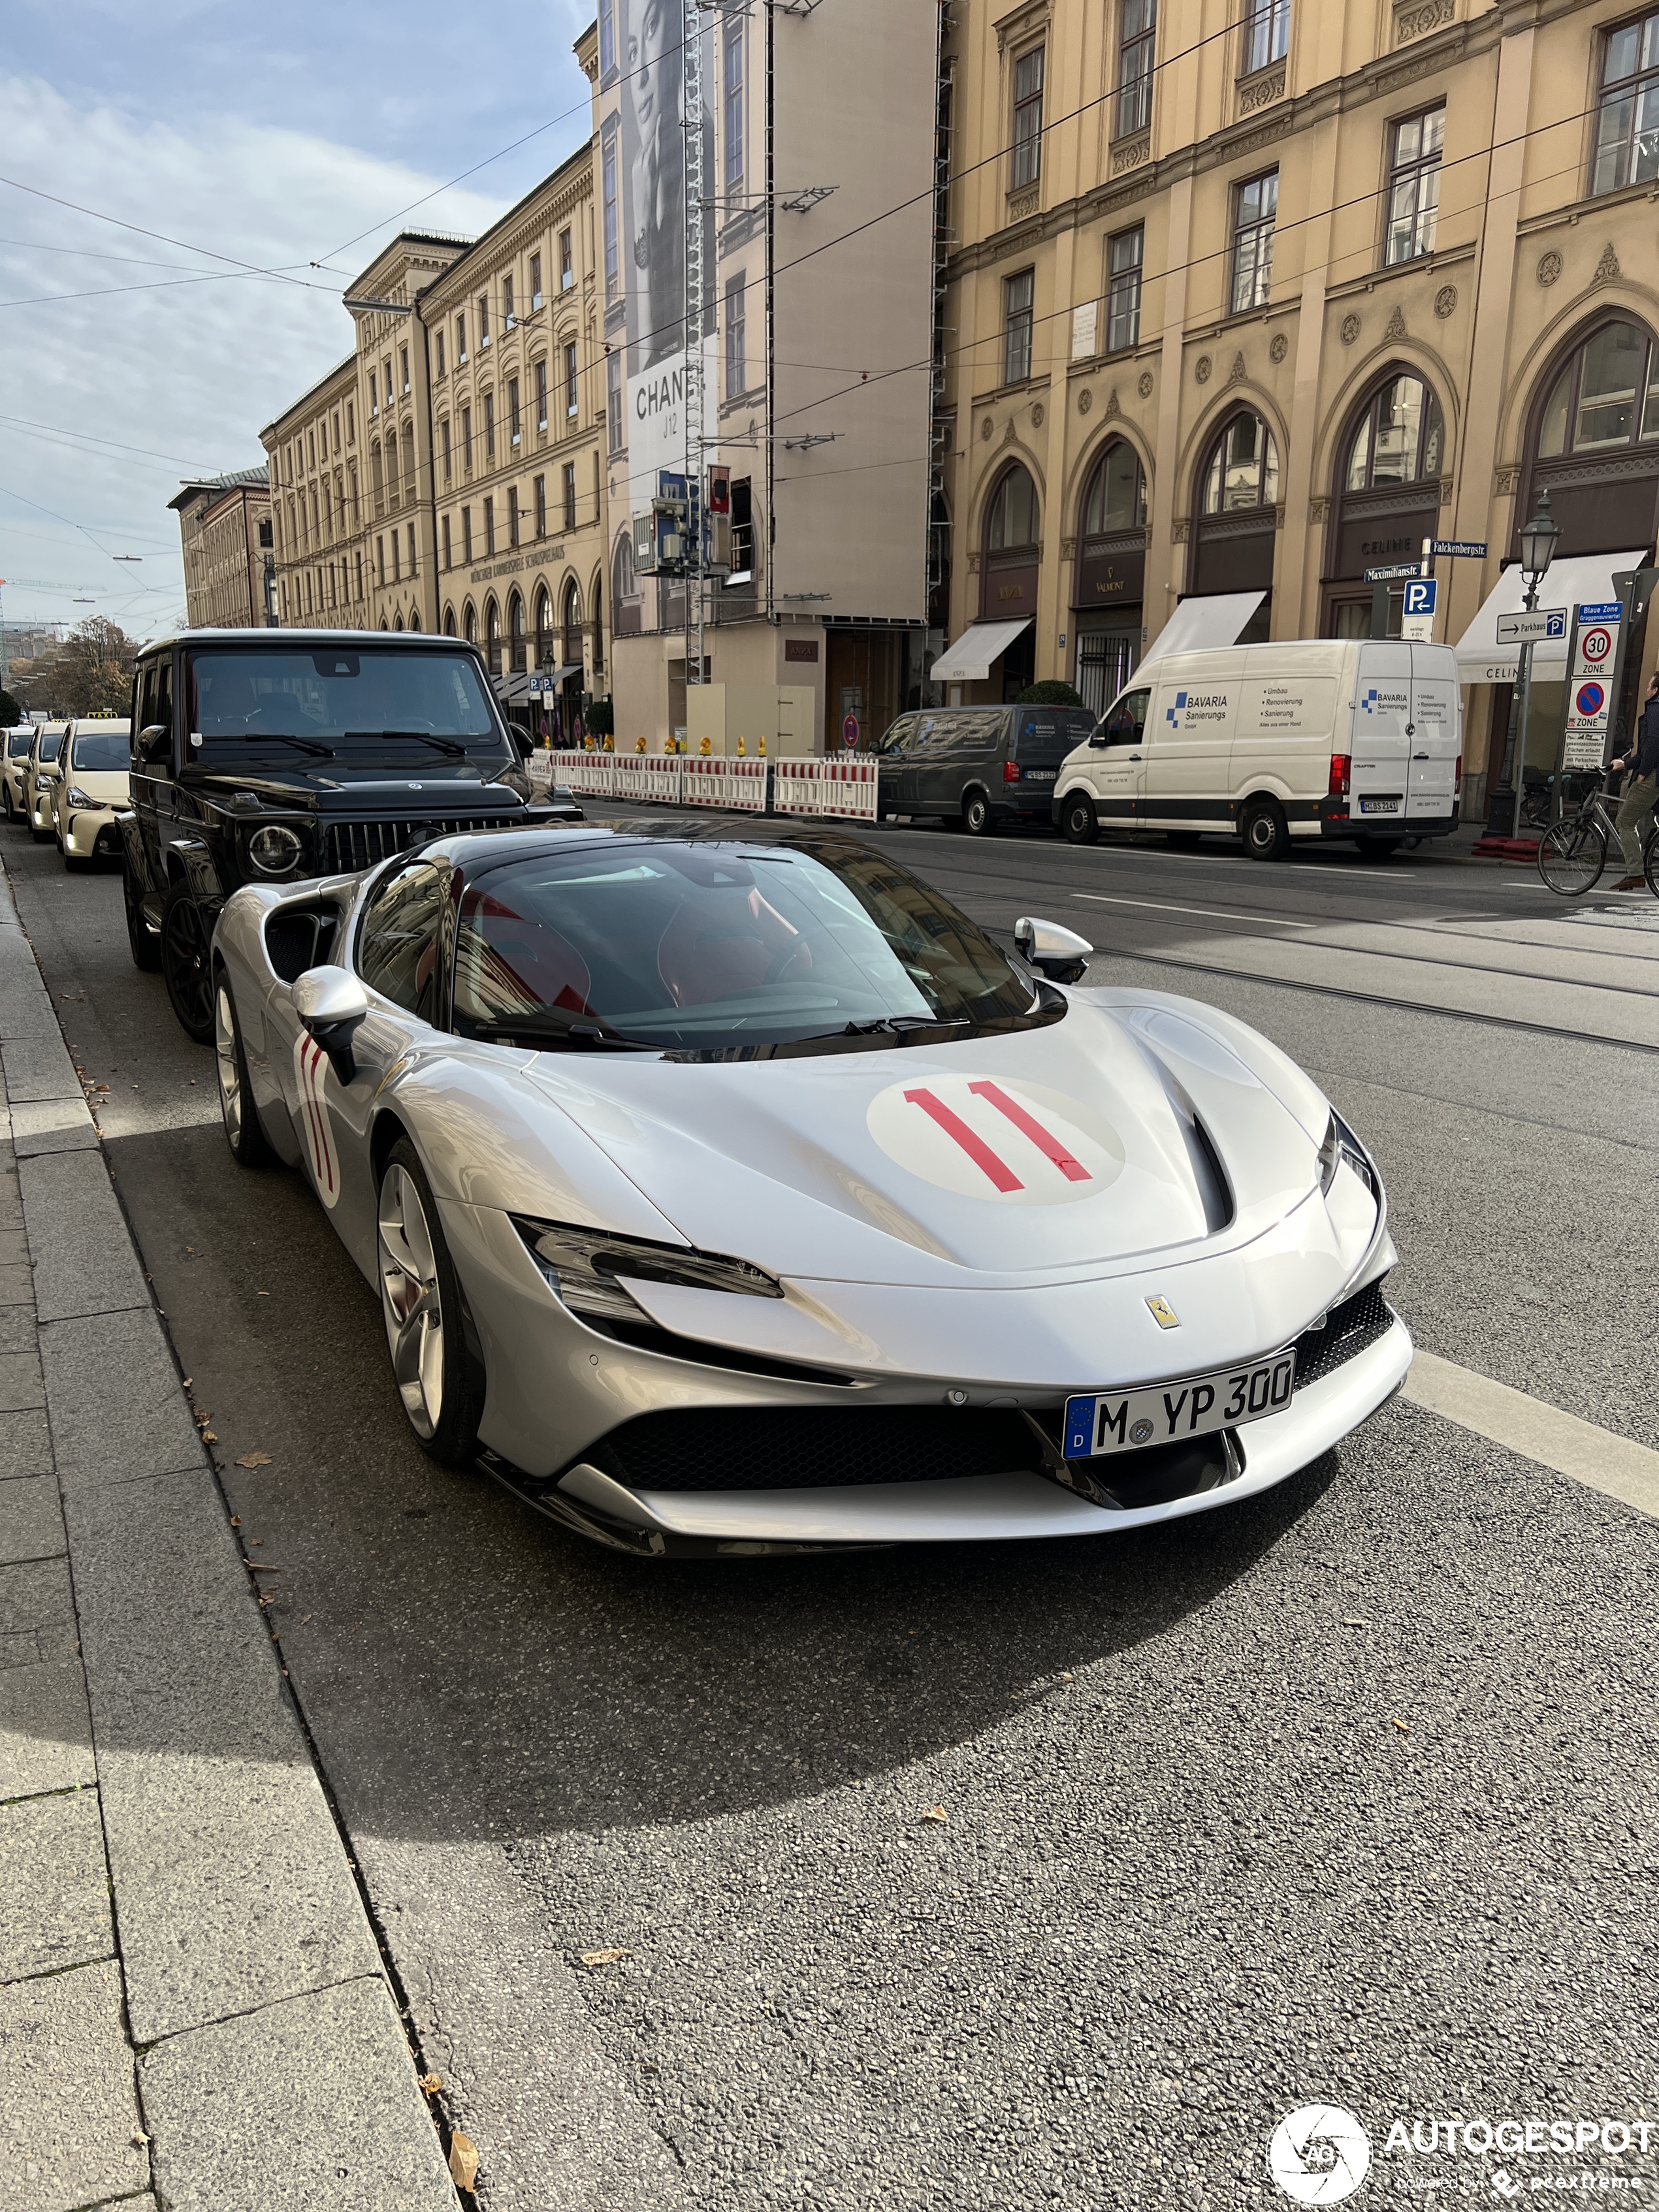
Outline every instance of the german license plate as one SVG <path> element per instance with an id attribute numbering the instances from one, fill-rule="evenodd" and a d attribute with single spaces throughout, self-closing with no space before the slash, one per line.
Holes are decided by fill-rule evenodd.
<path id="1" fill-rule="evenodd" d="M 1290 1403 L 1294 1387 L 1295 1353 L 1292 1348 L 1256 1363 L 1174 1383 L 1151 1386 L 1123 1393 L 1073 1396 L 1066 1401 L 1063 1452 L 1066 1459 L 1081 1459 L 1147 1448 L 1243 1425 L 1282 1410 Z"/>
<path id="2" fill-rule="evenodd" d="M 1058 769 L 1029 769 L 1022 772 L 1026 781 L 1057 781 Z"/>
<path id="3" fill-rule="evenodd" d="M 1359 810 L 1362 814 L 1398 814 L 1401 810 L 1401 799 L 1399 796 L 1374 797 L 1360 797 Z"/>

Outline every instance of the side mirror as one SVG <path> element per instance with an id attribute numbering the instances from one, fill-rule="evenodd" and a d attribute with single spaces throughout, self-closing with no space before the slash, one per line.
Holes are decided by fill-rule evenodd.
<path id="1" fill-rule="evenodd" d="M 520 725 L 510 722 L 507 726 L 508 735 L 521 761 L 529 761 L 536 749 L 534 738 Z"/>
<path id="2" fill-rule="evenodd" d="M 326 1054 L 341 1084 L 349 1084 L 356 1074 L 351 1040 L 369 1011 L 366 992 L 359 980 L 342 966 L 325 965 L 305 971 L 292 986 L 293 1004 L 301 1025 Z"/>
<path id="3" fill-rule="evenodd" d="M 1014 931 L 1016 946 L 1025 963 L 1052 981 L 1072 984 L 1082 981 L 1093 946 L 1076 933 L 1052 922 L 1028 916 L 1018 919 Z"/>
<path id="4" fill-rule="evenodd" d="M 171 733 L 165 725 L 148 725 L 139 732 L 137 741 L 137 749 L 140 757 L 147 762 L 153 762 L 169 756 L 171 749 Z"/>

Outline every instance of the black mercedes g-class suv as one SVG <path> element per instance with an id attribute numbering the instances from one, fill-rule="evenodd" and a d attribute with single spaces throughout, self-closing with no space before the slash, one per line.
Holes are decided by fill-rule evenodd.
<path id="1" fill-rule="evenodd" d="M 148 643 L 137 660 L 131 707 L 131 812 L 122 816 L 125 904 L 132 957 L 140 969 L 161 969 L 178 1020 L 195 1041 L 211 1042 L 214 1027 L 210 950 L 217 911 L 237 886 L 355 872 L 437 834 L 581 818 L 568 793 L 535 799 L 525 768 L 529 740 L 503 720 L 477 647 L 441 635 L 264 629 L 191 630 Z"/>

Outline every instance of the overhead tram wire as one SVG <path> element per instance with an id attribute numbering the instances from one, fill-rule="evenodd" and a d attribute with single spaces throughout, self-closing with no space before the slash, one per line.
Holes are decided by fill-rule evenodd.
<path id="1" fill-rule="evenodd" d="M 226 264 L 229 268 L 243 273 L 265 276 L 303 289 L 327 291 L 332 288 L 313 284 L 310 280 L 287 273 L 291 264 L 262 266 L 136 224 L 52 194 L 15 179 L 0 174 L 0 182 L 49 203 L 154 240 Z"/>

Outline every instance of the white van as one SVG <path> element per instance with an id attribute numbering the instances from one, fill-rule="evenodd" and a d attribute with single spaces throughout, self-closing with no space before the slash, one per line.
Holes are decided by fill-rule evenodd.
<path id="1" fill-rule="evenodd" d="M 1252 857 L 1281 859 L 1297 839 L 1352 838 L 1366 852 L 1389 853 L 1405 839 L 1449 834 L 1459 819 L 1462 773 L 1461 705 L 1456 657 L 1450 647 L 1397 641 L 1334 640 L 1269 643 L 1171 655 L 1145 665 L 1060 771 L 1051 817 L 1072 842 L 1092 842 L 1102 827 L 1164 830 L 1178 844 L 1210 831 L 1240 836 Z"/>

